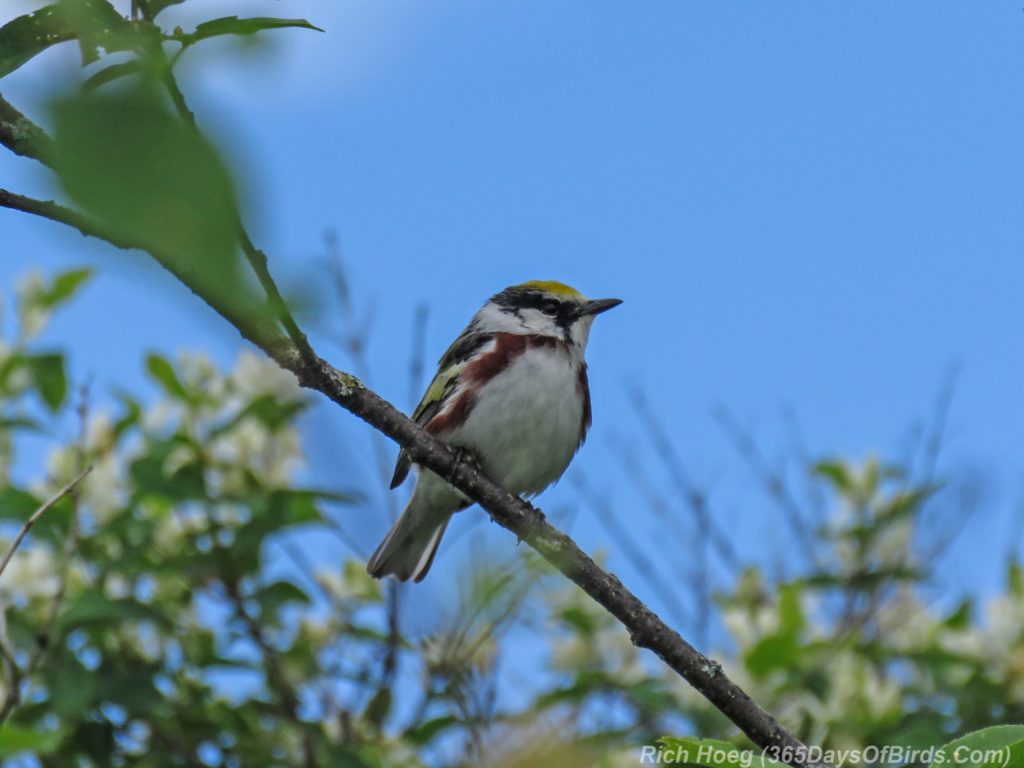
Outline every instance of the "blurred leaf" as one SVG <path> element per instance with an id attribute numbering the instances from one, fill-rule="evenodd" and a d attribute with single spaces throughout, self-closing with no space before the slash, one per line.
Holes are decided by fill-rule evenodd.
<path id="1" fill-rule="evenodd" d="M 1008 567 L 1007 580 L 1009 591 L 1016 596 L 1024 595 L 1024 569 L 1017 561 L 1010 561 Z"/>
<path id="2" fill-rule="evenodd" d="M 47 686 L 52 710 L 65 719 L 79 717 L 92 703 L 97 690 L 96 674 L 85 668 L 78 659 L 69 653 L 65 653 L 43 666 L 42 670 Z"/>
<path id="3" fill-rule="evenodd" d="M 42 503 L 35 496 L 24 490 L 11 486 L 9 486 L 0 490 L 0 518 L 17 520 L 23 523 Z"/>
<path id="4" fill-rule="evenodd" d="M 44 308 L 51 309 L 56 307 L 72 298 L 81 286 L 92 277 L 94 271 L 90 268 L 80 268 L 66 271 L 59 273 L 42 295 L 40 303 Z"/>
<path id="5" fill-rule="evenodd" d="M 386 686 L 382 686 L 376 692 L 367 705 L 363 713 L 364 719 L 376 729 L 380 729 L 391 708 L 392 700 L 392 693 L 390 687 Z"/>
<path id="6" fill-rule="evenodd" d="M 804 616 L 800 600 L 801 588 L 799 584 L 792 583 L 782 586 L 780 590 L 778 607 L 780 622 L 779 634 L 796 636 L 804 627 Z"/>
<path id="7" fill-rule="evenodd" d="M 936 487 L 928 486 L 905 492 L 896 493 L 890 498 L 880 503 L 877 508 L 876 515 L 880 522 L 894 522 L 911 516 L 917 512 L 923 502 L 936 491 Z"/>
<path id="8" fill-rule="evenodd" d="M 287 425 L 293 421 L 297 415 L 310 406 L 311 402 L 307 399 L 289 400 L 282 401 L 278 396 L 269 393 L 258 396 L 244 407 L 241 411 L 224 423 L 211 430 L 210 437 L 216 437 L 227 433 L 249 418 L 253 418 L 274 432 Z"/>
<path id="9" fill-rule="evenodd" d="M 156 664 L 133 655 L 119 657 L 112 654 L 105 657 L 103 665 L 94 673 L 98 683 L 98 697 L 124 708 L 128 714 L 147 714 L 153 717 L 159 717 L 163 696 L 154 684 L 154 675 L 159 668 Z"/>
<path id="10" fill-rule="evenodd" d="M 59 4 L 51 4 L 31 13 L 16 18 L 0 28 L 0 77 L 7 75 L 52 45 L 73 39 L 74 35 L 61 10 Z"/>
<path id="11" fill-rule="evenodd" d="M 955 612 L 950 615 L 944 622 L 945 626 L 954 629 L 964 629 L 970 626 L 973 606 L 972 600 L 964 599 Z"/>
<path id="12" fill-rule="evenodd" d="M 302 19 L 286 19 L 267 17 L 241 18 L 235 16 L 219 18 L 199 24 L 193 33 L 174 34 L 173 38 L 187 46 L 211 37 L 227 35 L 251 35 L 264 30 L 283 28 L 303 28 L 322 32 L 323 30 Z"/>
<path id="13" fill-rule="evenodd" d="M 259 605 L 261 613 L 264 617 L 276 617 L 282 606 L 290 602 L 295 602 L 308 605 L 311 601 L 309 597 L 302 589 L 292 582 L 281 580 L 259 588 L 254 597 Z"/>
<path id="14" fill-rule="evenodd" d="M 152 621 L 165 630 L 173 629 L 173 623 L 164 614 L 153 607 L 129 598 L 109 599 L 99 592 L 90 591 L 83 594 L 69 604 L 58 619 L 56 625 L 59 631 L 65 633 L 74 628 L 92 624 L 114 624 L 124 621 Z"/>
<path id="15" fill-rule="evenodd" d="M 168 470 L 168 461 L 172 452 L 181 447 L 190 448 L 191 444 L 182 436 L 176 436 L 168 440 L 151 444 L 149 451 L 138 458 L 130 464 L 129 473 L 135 487 L 135 493 L 138 498 L 152 495 L 175 501 L 204 499 L 208 497 L 203 469 L 196 456 Z"/>
<path id="16" fill-rule="evenodd" d="M 447 729 L 459 725 L 459 719 L 453 715 L 443 715 L 425 721 L 406 731 L 403 735 L 415 745 L 424 746 Z"/>
<path id="17" fill-rule="evenodd" d="M 966 768 L 1021 768 L 1024 764 L 1024 725 L 1002 725 L 976 731 L 943 746 L 932 765 L 959 766 Z"/>
<path id="18" fill-rule="evenodd" d="M 101 49 L 109 53 L 128 50 L 139 47 L 144 35 L 154 33 L 146 28 L 133 24 L 123 16 L 106 0 L 62 0 L 59 4 L 62 17 L 72 30 L 79 43 L 83 65 L 97 61 Z"/>
<path id="19" fill-rule="evenodd" d="M 557 616 L 570 627 L 584 636 L 591 636 L 598 629 L 598 624 L 594 616 L 584 608 L 578 605 L 572 605 L 561 611 Z"/>
<path id="20" fill-rule="evenodd" d="M 817 474 L 828 479 L 837 490 L 844 493 L 850 491 L 854 485 L 848 468 L 845 463 L 837 461 L 822 461 L 813 466 L 813 471 Z"/>
<path id="21" fill-rule="evenodd" d="M 746 651 L 744 660 L 747 668 L 755 677 L 762 678 L 774 671 L 794 666 L 801 652 L 800 646 L 796 638 L 791 635 L 772 635 L 761 639 Z"/>
<path id="22" fill-rule="evenodd" d="M 43 755 L 53 752 L 59 744 L 61 739 L 61 734 L 57 732 L 20 728 L 6 723 L 0 731 L 0 757 L 8 757 L 28 751 L 38 755 Z"/>
<path id="23" fill-rule="evenodd" d="M 58 353 L 45 353 L 47 354 L 27 355 L 22 358 L 24 362 L 30 370 L 36 389 L 44 403 L 52 411 L 57 411 L 63 403 L 67 395 L 68 385 L 65 370 L 65 360 L 63 355 Z"/>
<path id="24" fill-rule="evenodd" d="M 176 400 L 189 404 L 195 400 L 180 381 L 173 366 L 166 358 L 154 353 L 146 355 L 146 368 L 148 373 L 159 383 L 166 393 Z"/>
<path id="25" fill-rule="evenodd" d="M 596 692 L 613 690 L 617 688 L 617 683 L 603 671 L 599 670 L 584 669 L 578 672 L 573 682 L 566 686 L 560 686 L 541 695 L 534 700 L 534 706 L 538 709 L 546 708 L 557 704 L 581 702 L 588 696 Z"/>
<path id="26" fill-rule="evenodd" d="M 0 433 L 7 431 L 15 431 L 19 430 L 39 433 L 44 431 L 43 427 L 39 422 L 28 417 L 19 416 L 17 417 L 0 417 Z"/>
<path id="27" fill-rule="evenodd" d="M 266 538 L 286 528 L 302 524 L 323 521 L 316 503 L 318 496 L 316 492 L 288 489 L 276 489 L 253 500 L 254 512 L 252 519 L 240 526 L 236 533 L 231 550 L 243 570 L 255 569 L 258 565 L 259 556 Z"/>
<path id="28" fill-rule="evenodd" d="M 145 249 L 195 292 L 215 306 L 250 316 L 263 311 L 264 303 L 257 299 L 241 272 L 237 243 L 239 221 L 234 184 L 217 150 L 192 127 L 167 111 L 162 93 L 146 80 L 128 90 L 111 94 L 94 93 L 57 102 L 52 106 L 55 128 L 54 167 L 65 190 L 82 209 L 114 238 Z"/>
<path id="29" fill-rule="evenodd" d="M 365 602 L 380 602 L 383 598 L 383 594 L 380 581 L 372 577 L 367 573 L 363 563 L 354 559 L 347 559 L 344 564 L 342 570 L 346 594 Z"/>
<path id="30" fill-rule="evenodd" d="M 88 94 L 106 84 L 125 76 L 139 73 L 144 71 L 141 62 L 137 59 L 130 60 L 113 64 L 101 69 L 86 79 L 82 86 L 84 92 Z"/>
<path id="31" fill-rule="evenodd" d="M 30 535 L 35 538 L 53 543 L 63 542 L 73 513 L 74 504 L 70 497 L 65 497 L 52 506 L 33 526 Z M 43 501 L 23 490 L 10 486 L 0 491 L 0 519 L 8 519 L 23 522 L 40 507 Z"/>

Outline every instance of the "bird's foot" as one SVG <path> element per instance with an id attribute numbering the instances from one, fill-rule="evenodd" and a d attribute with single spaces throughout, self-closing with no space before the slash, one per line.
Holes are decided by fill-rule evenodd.
<path id="1" fill-rule="evenodd" d="M 454 479 L 461 465 L 465 463 L 471 465 L 478 470 L 481 469 L 479 462 L 473 453 L 468 449 L 461 447 L 454 447 L 455 461 L 451 472 L 447 478 L 449 484 L 454 485 Z"/>

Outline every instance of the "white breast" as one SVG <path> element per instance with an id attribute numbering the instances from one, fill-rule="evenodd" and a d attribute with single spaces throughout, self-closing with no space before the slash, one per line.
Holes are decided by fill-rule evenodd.
<path id="1" fill-rule="evenodd" d="M 451 444 L 469 449 L 480 460 L 482 467 L 497 483 L 517 494 L 532 495 L 540 492 L 562 475 L 580 444 L 583 409 L 583 397 L 579 382 L 579 361 L 575 360 L 568 350 L 560 346 L 527 349 L 506 368 L 482 387 L 465 422 L 447 438 Z"/>

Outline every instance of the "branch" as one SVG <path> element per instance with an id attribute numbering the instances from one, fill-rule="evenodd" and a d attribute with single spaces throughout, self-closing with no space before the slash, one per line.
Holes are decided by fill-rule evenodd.
<path id="1" fill-rule="evenodd" d="M 412 460 L 450 480 L 454 486 L 481 505 L 497 523 L 517 535 L 625 625 L 634 645 L 651 650 L 714 705 L 760 747 L 793 750 L 792 764 L 798 768 L 818 768 L 823 765 L 805 761 L 806 747 L 725 675 L 719 663 L 702 655 L 611 574 L 600 568 L 572 539 L 549 524 L 540 510 L 500 487 L 470 463 L 460 461 L 453 450 L 429 434 L 353 376 L 334 368 L 313 351 L 292 318 L 266 267 L 266 255 L 243 242 L 243 247 L 290 337 L 286 340 L 278 330 L 256 322 L 251 314 L 243 314 L 198 290 L 196 275 L 181 274 L 174 259 L 149 251 L 159 262 L 283 368 L 295 374 L 302 386 L 319 392 L 406 448 Z M 0 190 L 0 205 L 54 220 L 123 248 L 141 247 L 110 235 L 78 213 L 52 202 L 40 201 Z M 10 147 L 7 134 L 0 131 L 0 141 Z"/>
<path id="2" fill-rule="evenodd" d="M 0 143 L 5 146 L 16 154 L 38 160 L 48 165 L 48 158 L 52 142 L 43 130 L 15 108 L 0 95 Z"/>
<path id="3" fill-rule="evenodd" d="M 239 303 L 223 301 L 223 291 L 219 297 L 211 291 L 204 291 L 201 287 L 204 282 L 202 275 L 191 269 L 181 260 L 155 250 L 149 245 L 127 239 L 103 227 L 77 211 L 52 201 L 45 201 L 25 196 L 0 188 L 0 207 L 17 210 L 66 225 L 89 237 L 95 237 L 123 250 L 140 250 L 146 252 L 215 311 L 230 322 L 246 339 L 265 351 L 269 348 L 276 348 L 281 352 L 283 348 L 292 346 L 287 338 L 271 324 L 260 320 L 261 314 L 245 310 Z"/>
<path id="4" fill-rule="evenodd" d="M 441 476 L 451 478 L 452 484 L 481 505 L 494 521 L 517 535 L 625 625 L 633 644 L 653 651 L 761 747 L 793 748 L 800 755 L 803 745 L 723 673 L 721 666 L 696 650 L 611 574 L 603 570 L 566 535 L 549 524 L 540 510 L 497 485 L 472 464 L 459 461 L 454 451 L 430 435 L 350 374 L 342 373 L 317 356 L 312 366 L 305 366 L 293 348 L 284 354 L 270 354 L 281 366 L 293 372 L 303 386 L 320 392 L 405 447 L 413 460 Z"/>
<path id="5" fill-rule="evenodd" d="M 39 518 L 63 498 L 73 491 L 78 484 L 92 471 L 92 466 L 89 466 L 47 501 L 34 511 L 23 525 L 0 564 L 0 576 L 4 572 L 15 552 L 29 531 Z"/>
<path id="6" fill-rule="evenodd" d="M 4 722 L 21 700 L 21 684 L 34 670 L 41 659 L 65 588 L 68 564 L 65 560 L 65 570 L 61 577 L 53 602 L 52 612 L 34 650 L 24 668 L 19 667 L 12 647 L 7 636 L 5 608 L 0 611 L 0 657 L 7 686 L 6 692 L 0 707 L 0 725 Z M 31 528 L 46 512 L 67 495 L 74 493 L 77 486 L 94 468 L 90 465 L 35 511 L 25 522 L 0 564 L 0 576 L 4 572 L 15 552 Z M 72 531 L 71 538 L 77 540 L 77 531 Z M 65 553 L 70 551 L 70 538 Z M 73 525 L 77 526 L 77 511 Z"/>

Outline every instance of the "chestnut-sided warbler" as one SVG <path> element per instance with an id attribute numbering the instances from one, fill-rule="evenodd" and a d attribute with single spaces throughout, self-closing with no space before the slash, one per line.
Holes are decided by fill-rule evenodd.
<path id="1" fill-rule="evenodd" d="M 490 298 L 439 361 L 439 370 L 411 417 L 433 435 L 468 454 L 488 476 L 510 492 L 532 497 L 560 478 L 584 440 L 591 421 L 591 407 L 584 351 L 594 316 L 622 303 L 617 299 L 589 300 L 573 288 L 556 281 L 531 281 L 508 288 Z M 393 573 L 398 579 L 421 581 L 429 570 L 450 517 L 472 503 L 446 480 L 428 470 L 422 470 L 407 507 L 367 563 L 368 574 L 380 578 Z M 403 450 L 399 455 L 391 487 L 400 485 L 409 473 L 411 460 Z"/>

